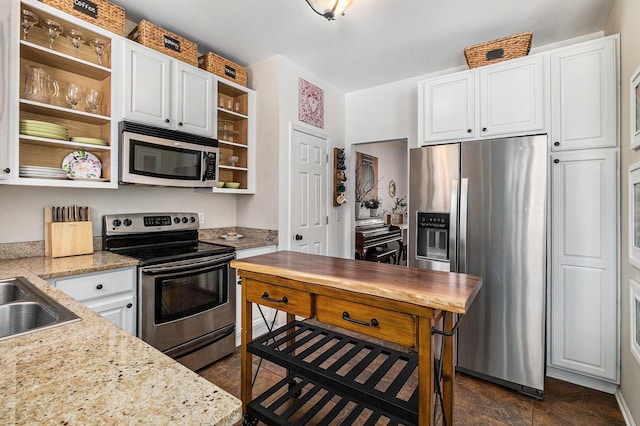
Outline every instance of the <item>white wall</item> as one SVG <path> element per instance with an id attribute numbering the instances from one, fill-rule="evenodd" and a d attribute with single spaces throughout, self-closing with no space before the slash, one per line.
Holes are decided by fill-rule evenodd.
<path id="1" fill-rule="evenodd" d="M 268 89 L 268 95 L 258 89 L 259 104 L 258 117 L 265 111 L 271 115 L 275 109 L 278 113 L 277 123 L 261 123 L 262 128 L 269 129 L 269 140 L 267 144 L 270 150 L 277 150 L 278 162 L 272 165 L 278 172 L 277 183 L 273 181 L 274 176 L 267 174 L 265 180 L 270 185 L 277 185 L 278 190 L 264 195 L 264 203 L 260 204 L 265 211 L 255 210 L 251 201 L 240 201 L 241 205 L 238 210 L 245 210 L 253 214 L 265 214 L 271 218 L 273 209 L 277 212 L 280 242 L 279 249 L 288 249 L 290 245 L 290 202 L 289 198 L 290 176 L 290 130 L 292 124 L 329 137 L 329 152 L 335 146 L 344 147 L 345 117 L 345 104 L 344 93 L 284 57 L 278 56 L 250 67 L 256 84 L 272 86 Z M 324 90 L 324 128 L 320 129 L 298 121 L 298 78 L 302 78 Z M 346 217 L 341 207 L 334 207 L 329 203 L 329 228 L 328 254 L 332 256 L 345 256 L 345 246 Z M 331 180 L 333 163 L 330 163 L 327 172 L 327 194 L 330 201 L 332 195 Z M 272 166 L 263 164 L 263 160 L 258 154 L 258 161 L 261 169 Z M 271 139 L 277 134 L 277 145 Z M 257 178 L 258 183 L 263 177 L 259 172 Z M 262 136 L 258 127 L 259 139 Z M 268 156 L 272 159 L 273 152 Z"/>
<path id="2" fill-rule="evenodd" d="M 609 18 L 606 29 L 607 34 L 621 33 L 621 67 L 620 71 L 621 83 L 620 111 L 621 115 L 621 219 L 621 289 L 620 293 L 621 325 L 620 335 L 621 341 L 621 393 L 636 423 L 640 423 L 640 365 L 633 356 L 630 350 L 631 335 L 630 324 L 630 302 L 629 279 L 640 281 L 640 271 L 632 266 L 628 261 L 629 252 L 628 248 L 630 231 L 628 224 L 628 169 L 630 164 L 640 161 L 640 152 L 630 150 L 630 124 L 629 91 L 631 75 L 640 64 L 640 47 L 638 43 L 640 39 L 640 27 L 637 22 L 640 17 L 640 3 L 636 0 L 616 0 Z"/>
<path id="3" fill-rule="evenodd" d="M 170 211 L 187 212 L 203 212 L 205 216 L 204 228 L 236 226 L 236 204 L 235 195 L 198 193 L 192 189 L 182 188 L 165 188 L 122 186 L 116 190 L 107 190 L 6 186 L 0 186 L 0 243 L 44 240 L 43 211 L 45 206 L 80 205 L 86 205 L 92 208 L 93 236 L 101 235 L 101 217 L 106 214 L 121 213 Z"/>
<path id="4" fill-rule="evenodd" d="M 279 172 L 278 164 L 280 148 L 279 105 L 279 59 L 274 57 L 248 67 L 249 86 L 256 91 L 256 108 L 257 112 L 256 133 L 256 193 L 252 195 L 239 195 L 237 201 L 237 216 L 238 226 L 253 227 L 267 229 L 278 229 L 278 219 L 279 211 L 277 200 L 279 196 L 278 180 Z"/>

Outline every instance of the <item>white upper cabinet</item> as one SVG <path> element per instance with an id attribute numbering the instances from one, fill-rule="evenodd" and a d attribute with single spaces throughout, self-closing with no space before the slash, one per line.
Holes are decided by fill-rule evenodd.
<path id="1" fill-rule="evenodd" d="M 615 147 L 617 143 L 617 75 L 616 48 L 617 38 L 610 37 L 581 44 L 575 47 L 559 49 L 550 54 L 551 70 L 551 114 L 552 118 L 551 131 L 552 147 L 553 151 L 606 147 Z"/>
<path id="2" fill-rule="evenodd" d="M 539 55 L 491 65 L 455 74 L 422 81 L 419 92 L 419 139 L 421 144 L 439 143 L 443 141 L 479 139 L 500 136 L 535 133 L 544 129 L 544 56 Z"/>
<path id="3" fill-rule="evenodd" d="M 518 134 L 544 129 L 544 58 L 542 55 L 501 63 L 496 66 L 488 66 L 479 68 L 480 104 L 480 137 L 513 134 Z"/>
<path id="4" fill-rule="evenodd" d="M 124 118 L 156 126 L 183 131 L 208 137 L 214 137 L 214 91 L 215 77 L 208 72 L 174 59 L 131 41 L 126 41 L 125 60 L 124 108 L 123 112 Z"/>
<path id="5" fill-rule="evenodd" d="M 421 91 L 423 98 L 421 103 L 423 108 L 422 120 L 423 142 L 429 142 L 465 139 L 476 136 L 475 127 L 475 72 L 464 72 L 433 79 L 423 82 Z"/>

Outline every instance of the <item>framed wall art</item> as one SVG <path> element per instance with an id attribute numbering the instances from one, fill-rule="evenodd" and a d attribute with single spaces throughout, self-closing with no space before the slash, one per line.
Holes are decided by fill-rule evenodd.
<path id="1" fill-rule="evenodd" d="M 629 281 L 630 285 L 630 322 L 631 320 L 630 329 L 631 334 L 630 339 L 631 351 L 639 365 L 640 363 L 640 284 L 632 279 Z"/>
<path id="2" fill-rule="evenodd" d="M 324 128 L 324 90 L 312 84 L 301 78 L 299 78 L 299 112 L 298 117 L 300 121 L 310 124 L 319 128 Z"/>
<path id="3" fill-rule="evenodd" d="M 637 162 L 629 166 L 629 220 L 629 262 L 636 267 L 640 269 L 640 162 Z"/>
<path id="4" fill-rule="evenodd" d="M 630 88 L 630 145 L 631 149 L 638 149 L 640 146 L 640 65 L 634 72 L 631 77 Z"/>

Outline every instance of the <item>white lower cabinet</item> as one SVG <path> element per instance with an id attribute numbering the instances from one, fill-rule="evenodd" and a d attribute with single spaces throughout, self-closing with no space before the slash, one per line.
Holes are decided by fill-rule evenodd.
<path id="1" fill-rule="evenodd" d="M 238 276 L 236 282 L 236 346 L 240 346 L 241 342 L 242 306 L 242 289 L 240 279 Z M 255 338 L 267 332 L 268 328 L 257 306 L 259 305 L 253 304 L 252 314 L 253 336 Z M 276 251 L 276 245 L 240 250 L 236 251 L 236 258 L 241 259 L 269 253 Z M 275 310 L 264 306 L 260 306 L 265 317 L 270 327 L 276 314 Z"/>
<path id="2" fill-rule="evenodd" d="M 619 382 L 618 359 L 619 346 L 618 327 L 618 277 L 617 265 L 618 241 L 618 170 L 617 149 L 601 149 L 556 153 L 552 154 L 552 265 L 550 294 L 550 335 L 549 368 L 615 383 Z"/>
<path id="3" fill-rule="evenodd" d="M 136 268 L 132 267 L 103 272 L 78 275 L 50 280 L 49 282 L 90 309 L 112 322 L 131 334 L 136 336 Z"/>

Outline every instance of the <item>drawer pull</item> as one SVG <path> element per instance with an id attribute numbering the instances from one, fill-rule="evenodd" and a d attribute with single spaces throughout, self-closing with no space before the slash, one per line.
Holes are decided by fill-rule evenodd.
<path id="1" fill-rule="evenodd" d="M 261 298 L 268 301 L 276 303 L 288 303 L 288 299 L 285 295 L 282 299 L 278 299 L 270 298 L 268 292 L 264 292 Z"/>
<path id="2" fill-rule="evenodd" d="M 103 288 L 103 284 L 98 284 L 96 287 L 96 289 L 101 290 Z"/>
<path id="3" fill-rule="evenodd" d="M 342 313 L 342 318 L 345 320 L 356 324 L 365 326 L 370 327 L 377 327 L 379 324 L 378 320 L 374 318 L 373 317 L 369 323 L 365 322 L 353 319 L 352 319 L 347 311 L 346 311 Z"/>

